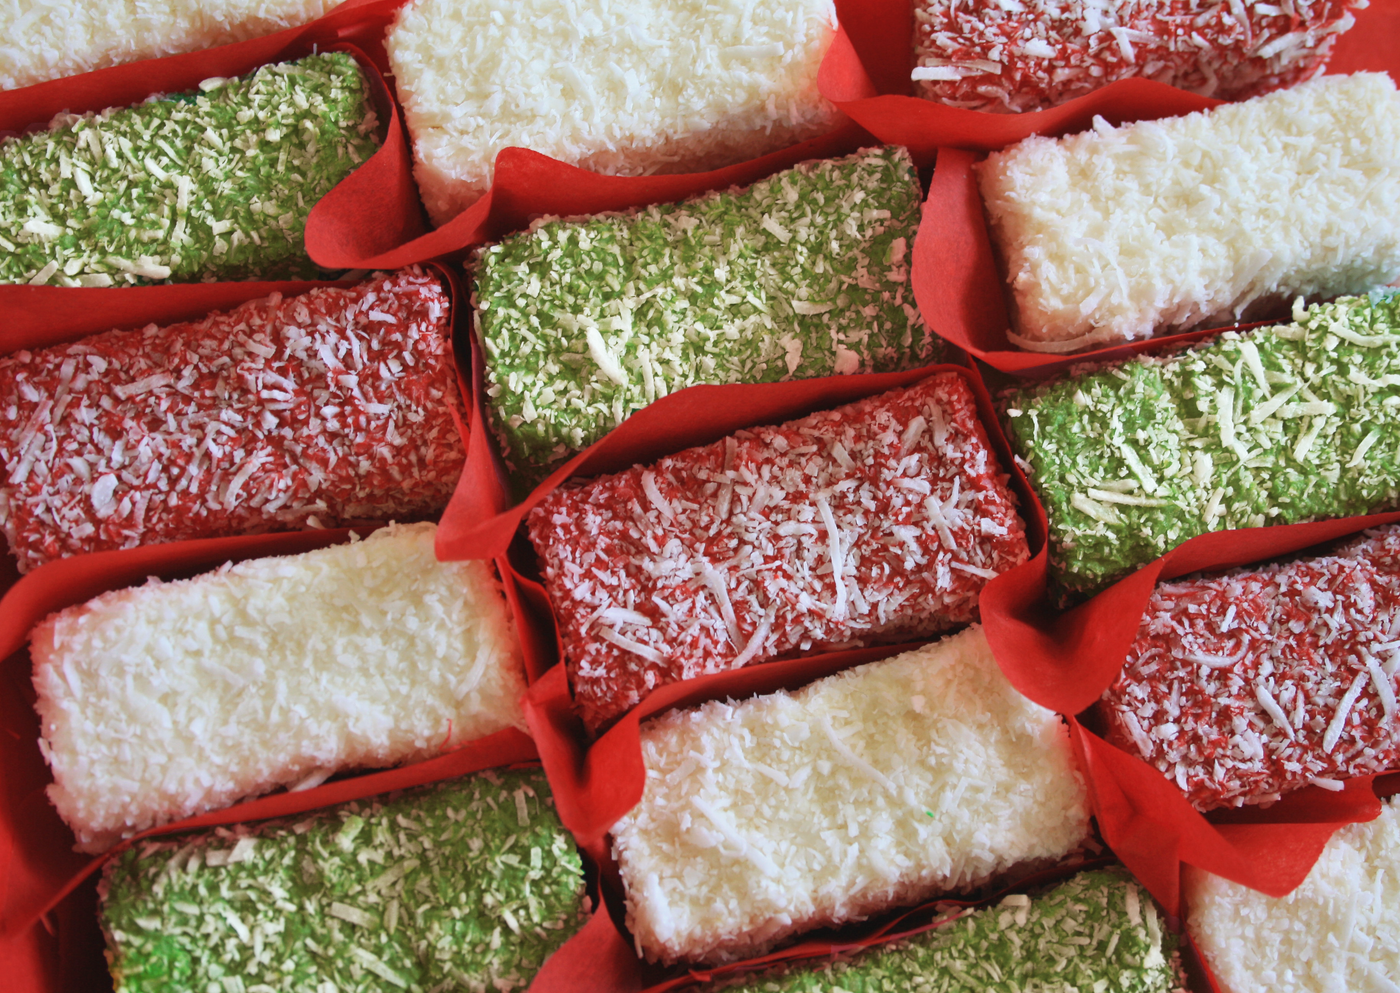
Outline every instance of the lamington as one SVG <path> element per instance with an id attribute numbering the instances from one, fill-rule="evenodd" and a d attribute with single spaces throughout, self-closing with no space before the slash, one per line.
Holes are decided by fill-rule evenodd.
<path id="1" fill-rule="evenodd" d="M 571 483 L 551 493 L 528 516 L 529 535 L 540 555 L 577 706 L 590 730 L 605 727 L 657 686 L 805 651 L 925 637 L 976 620 L 979 593 L 988 580 L 1029 558 L 1025 531 L 963 375 L 944 371 L 913 385 L 777 426 L 759 427 L 611 476 Z"/>

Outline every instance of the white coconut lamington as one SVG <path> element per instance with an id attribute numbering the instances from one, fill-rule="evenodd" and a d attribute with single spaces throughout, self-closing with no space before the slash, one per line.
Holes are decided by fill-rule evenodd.
<path id="1" fill-rule="evenodd" d="M 1213 577 L 1159 584 L 1147 603 L 1140 629 L 1121 672 L 1102 700 L 1109 741 L 1140 757 L 1175 781 L 1198 810 L 1268 801 L 1309 784 L 1340 791 L 1345 779 L 1400 767 L 1400 724 L 1397 671 L 1400 666 L 1400 530 L 1393 526 L 1369 534 L 1332 554 Z"/>
<path id="2" fill-rule="evenodd" d="M 1067 729 L 1058 716 L 1021 696 L 1002 675 L 979 626 L 934 644 L 820 680 L 802 689 L 669 712 L 642 727 L 642 749 L 647 771 L 645 796 L 612 830 L 627 896 L 628 924 L 640 949 L 649 959 L 718 961 L 758 955 L 788 935 L 979 886 L 1021 861 L 1061 858 L 1086 840 L 1089 829 L 1088 798 L 1076 768 Z"/>
<path id="3" fill-rule="evenodd" d="M 1183 880 L 1187 929 L 1210 967 L 1221 993 L 1304 993 L 1360 991 L 1394 991 L 1400 970 L 1400 804 L 1392 797 L 1375 821 L 1345 826 L 1333 836 L 1304 882 L 1286 897 L 1276 899 L 1188 865 Z"/>
<path id="4" fill-rule="evenodd" d="M 718 0 L 699 6 L 678 0 L 618 2 L 584 0 L 562 7 L 554 0 L 481 0 L 466 4 L 448 0 L 414 0 L 403 7 L 386 35 L 386 47 L 414 146 L 416 180 L 433 222 L 444 224 L 484 194 L 491 184 L 497 152 L 519 145 L 595 172 L 623 175 L 702 171 L 749 159 L 831 130 L 838 114 L 817 92 L 817 69 L 835 33 L 832 0 Z"/>
<path id="5" fill-rule="evenodd" d="M 0 42 L 0 89 L 14 89 L 129 62 L 201 50 L 270 34 L 315 20 L 337 5 L 337 0 L 193 0 L 133 4 L 56 3 L 51 0 L 13 0 L 5 6 L 6 39 Z"/>
<path id="6" fill-rule="evenodd" d="M 1252 307 L 1303 296 L 1315 300 L 1382 287 L 1400 276 L 1400 105 L 1395 85 L 1386 73 L 1363 73 L 1312 80 L 1289 90 L 1180 117 L 1113 127 L 1096 117 L 1093 130 L 1060 139 L 1033 137 L 993 155 L 977 167 L 979 184 L 1014 295 L 1017 345 L 1038 351 L 1061 352 L 1235 319 Z"/>
<path id="7" fill-rule="evenodd" d="M 446 748 L 524 723 L 518 699 L 525 688 L 520 650 L 499 584 L 487 562 L 438 563 L 434 555 L 435 524 L 415 524 L 378 530 L 366 539 L 293 556 L 248 560 L 190 580 L 117 590 L 51 616 L 33 630 L 31 644 L 44 754 L 55 775 L 48 794 L 85 851 L 99 851 L 125 836 L 283 786 L 308 787 L 343 769 L 386 766 L 431 757 Z"/>
<path id="8" fill-rule="evenodd" d="M 611 476 L 567 486 L 550 494 L 528 517 L 531 539 L 540 555 L 577 706 L 591 731 L 611 723 L 655 687 L 803 651 L 928 636 L 977 619 L 978 594 L 988 580 L 1030 558 L 1023 527 L 963 376 L 941 372 L 917 384 L 777 426 L 760 427 Z"/>
<path id="9" fill-rule="evenodd" d="M 912 72 L 920 96 L 957 107 L 994 112 L 1035 111 L 1066 102 L 1120 79 L 1142 77 L 1218 99 L 1236 100 L 1299 82 L 1321 72 L 1336 38 L 1356 22 L 1349 9 L 1365 7 L 1367 0 L 1293 0 L 1279 5 L 1239 0 L 1037 0 L 915 0 L 915 53 L 918 65 Z"/>

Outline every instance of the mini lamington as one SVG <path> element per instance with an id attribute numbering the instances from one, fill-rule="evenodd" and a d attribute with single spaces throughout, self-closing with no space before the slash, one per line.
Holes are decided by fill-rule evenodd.
<path id="1" fill-rule="evenodd" d="M 1374 822 L 1347 825 L 1333 835 L 1302 885 L 1284 898 L 1274 898 L 1186 864 L 1183 883 L 1187 929 L 1210 968 L 1220 993 L 1316 993 L 1320 991 L 1390 990 L 1400 972 L 1400 804 L 1392 797 Z"/>
<path id="2" fill-rule="evenodd" d="M 102 287 L 169 281 L 321 278 L 324 274 L 307 256 L 303 239 L 306 221 L 316 202 L 378 149 L 377 124 L 365 77 L 355 59 L 345 53 L 326 53 L 264 67 L 241 79 L 209 78 L 196 92 L 155 99 L 130 107 L 80 115 L 59 114 L 48 131 L 3 139 L 0 154 L 0 283 Z"/>
<path id="3" fill-rule="evenodd" d="M 906 938 L 845 953 L 828 960 L 800 960 L 746 977 L 699 986 L 696 993 L 896 993 L 1000 993 L 1004 990 L 1033 991 L 1112 991 L 1116 993 L 1183 993 L 1185 986 L 1178 964 L 1178 941 L 1149 897 L 1123 870 L 1089 870 L 1040 894 L 1013 893 L 994 906 L 966 911 L 952 921 Z"/>
<path id="4" fill-rule="evenodd" d="M 1391 526 L 1329 555 L 1212 577 L 1160 584 L 1153 593 L 1124 667 L 1100 705 L 1109 725 L 1108 740 L 1139 756 L 1175 781 L 1198 810 L 1262 802 L 1311 783 L 1338 790 L 1343 780 L 1400 766 L 1400 720 L 1397 716 L 1397 667 L 1400 663 L 1400 529 Z"/>
<path id="5" fill-rule="evenodd" d="M 1384 72 L 1323 77 L 1277 93 L 1178 117 L 1112 127 L 1100 119 L 1085 133 L 1058 139 L 1032 137 L 992 156 L 977 167 L 979 184 L 1014 297 L 1017 331 L 1011 340 L 1031 350 L 1061 352 L 1237 319 L 1257 302 L 1286 301 L 1300 294 L 1312 301 L 1381 288 L 1400 276 L 1400 105 L 1395 83 Z"/>
<path id="6" fill-rule="evenodd" d="M 526 988 L 546 958 L 585 923 L 587 902 L 581 860 L 554 810 L 550 790 L 542 771 L 490 771 L 404 794 L 362 800 L 292 819 L 137 843 L 107 864 L 100 887 L 102 924 L 115 986 L 123 993 L 186 993 L 191 990 L 351 990 L 387 993 L 404 990 L 510 991 Z"/>
<path id="7" fill-rule="evenodd" d="M 411 268 L 348 288 L 322 288 L 290 299 L 274 295 L 192 323 L 103 333 L 69 344 L 0 358 L 0 525 L 22 572 L 62 556 L 170 541 L 429 515 L 446 506 L 466 458 L 457 423 L 465 415 L 450 338 L 450 298 L 437 278 Z"/>
<path id="8" fill-rule="evenodd" d="M 1071 100 L 1123 78 L 1143 77 L 1216 99 L 1238 100 L 1299 83 L 1322 71 L 1336 38 L 1356 23 L 1350 9 L 1365 6 L 1366 0 L 1316 0 L 1298 4 L 1222 3 L 1211 0 L 1027 0 L 1011 4 L 990 0 L 914 0 L 916 68 L 911 72 L 919 95 L 955 107 L 1002 113 L 1041 110 Z"/>
<path id="9" fill-rule="evenodd" d="M 1390 290 L 1307 308 L 1295 305 L 1293 322 L 1246 332 L 1229 332 L 1190 350 L 1087 369 L 1050 383 L 1014 390 L 1004 397 L 1005 424 L 1013 449 L 1030 465 L 1029 475 L 1049 518 L 1051 576 L 1059 592 L 1072 599 L 1096 592 L 1187 540 L 1205 532 L 1359 515 L 1390 509 L 1400 503 L 1400 310 L 1400 294 Z"/>
<path id="10" fill-rule="evenodd" d="M 433 553 L 436 525 L 420 524 L 384 528 L 365 539 L 298 555 L 249 560 L 188 580 L 116 590 L 48 617 L 30 635 L 43 752 L 55 775 L 48 795 L 77 837 L 80 851 L 102 850 L 122 837 L 285 786 L 312 784 L 342 769 L 385 766 L 432 757 L 443 749 L 524 723 L 520 700 L 525 688 L 521 651 L 501 588 L 488 562 L 439 563 Z"/>
<path id="11" fill-rule="evenodd" d="M 270 34 L 312 21 L 337 6 L 336 0 L 164 0 L 158 3 L 107 4 L 57 3 L 52 0 L 14 0 L 6 6 L 6 20 L 15 34 L 0 50 L 0 89 L 10 90 L 125 63 L 202 50 Z"/>
<path id="12" fill-rule="evenodd" d="M 593 731 L 607 725 L 660 685 L 804 651 L 926 636 L 976 619 L 979 592 L 988 580 L 1029 558 L 1024 529 L 963 375 L 946 371 L 910 386 L 778 426 L 758 427 L 615 475 L 566 486 L 549 495 L 528 517 L 531 540 L 539 551 L 578 707 Z"/>
<path id="13" fill-rule="evenodd" d="M 622 175 L 703 171 L 758 157 L 832 129 L 840 115 L 817 89 L 817 70 L 836 33 L 832 0 L 710 0 L 702 6 L 681 0 L 576 0 L 563 10 L 555 0 L 413 0 L 401 7 L 384 40 L 414 148 L 415 177 L 432 221 L 442 225 L 483 195 L 491 185 L 497 153 L 509 146 L 520 146 L 599 173 Z"/>
<path id="14" fill-rule="evenodd" d="M 1068 730 L 1058 715 L 1027 700 L 1003 677 L 980 628 L 974 627 L 935 644 L 827 677 L 798 690 L 668 712 L 642 727 L 641 746 L 647 772 L 645 796 L 611 831 L 627 898 L 629 928 L 648 959 L 718 961 L 756 956 L 791 934 L 848 921 L 943 894 L 972 890 L 1018 863 L 1063 857 L 1089 836 L 1089 798 L 1077 772 Z"/>
<path id="15" fill-rule="evenodd" d="M 621 421 L 661 396 L 695 384 L 750 383 L 913 368 L 934 362 L 939 347 L 919 316 L 910 284 L 910 256 L 920 217 L 920 187 L 909 152 L 898 146 L 868 149 L 842 159 L 808 161 L 749 186 L 623 214 L 537 223 L 531 230 L 479 251 L 475 268 L 476 321 L 487 355 L 486 394 L 494 428 L 507 462 L 527 477 L 539 474 L 601 438 Z"/>

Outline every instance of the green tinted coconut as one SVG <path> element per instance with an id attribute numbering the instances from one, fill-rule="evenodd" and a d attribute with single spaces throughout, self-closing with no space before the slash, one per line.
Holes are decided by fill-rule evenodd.
<path id="1" fill-rule="evenodd" d="M 1400 497 L 1400 296 L 1392 291 L 1296 310 L 1291 323 L 1245 332 L 1229 332 L 1198 348 L 1158 357 L 1146 356 L 1011 393 L 1005 399 L 1005 424 L 1014 448 L 1031 467 L 1033 483 L 1050 518 L 1052 576 L 1067 597 L 1090 595 L 1199 533 L 1368 513 L 1393 507 Z"/>
<path id="2" fill-rule="evenodd" d="M 751 383 L 914 368 L 935 361 L 939 349 L 919 318 L 908 276 L 920 211 L 920 190 L 911 159 L 902 147 L 867 150 L 844 159 L 811 161 L 742 189 L 709 194 L 692 200 L 579 220 L 549 220 L 478 252 L 473 265 L 477 329 L 487 353 L 486 400 L 505 459 L 529 480 L 598 439 L 653 400 L 694 384 Z"/>
<path id="3" fill-rule="evenodd" d="M 198 990 L 321 989 L 326 982 L 341 990 L 457 989 L 483 990 L 524 987 L 549 955 L 584 922 L 582 862 L 557 816 L 541 770 L 483 773 L 387 800 L 362 801 L 251 829 L 243 826 L 168 840 L 139 842 L 107 865 L 102 884 L 102 924 L 109 943 L 108 958 L 119 993 Z"/>
<path id="4" fill-rule="evenodd" d="M 170 281 L 259 278 L 317 278 L 325 275 L 306 256 L 302 233 L 314 204 L 377 149 L 376 122 L 363 73 L 349 54 L 329 53 L 263 67 L 242 80 L 207 79 L 197 91 L 94 114 L 59 116 L 48 131 L 3 141 L 0 155 L 0 282 L 72 286 L 108 286 Z"/>
<path id="5" fill-rule="evenodd" d="M 959 919 L 904 940 L 878 946 L 814 966 L 807 963 L 710 989 L 744 993 L 975 993 L 993 990 L 1073 990 L 1121 993 L 1166 993 L 1179 987 L 1179 972 L 1174 960 L 1178 939 L 1165 929 L 1163 920 L 1144 890 L 1120 871 L 1091 871 L 1080 874 L 1039 896 L 1012 895 L 995 907 L 974 911 Z"/>

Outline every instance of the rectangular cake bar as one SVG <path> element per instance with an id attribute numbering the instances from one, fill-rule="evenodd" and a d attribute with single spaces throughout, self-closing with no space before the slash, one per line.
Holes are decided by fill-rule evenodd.
<path id="1" fill-rule="evenodd" d="M 1030 557 L 1023 527 L 962 375 L 941 372 L 916 384 L 778 426 L 760 427 L 611 476 L 564 486 L 539 503 L 528 518 L 531 539 L 540 554 L 577 705 L 593 731 L 612 722 L 657 686 L 808 650 L 923 637 L 977 619 L 978 594 L 987 581 Z"/>
<path id="2" fill-rule="evenodd" d="M 1038 351 L 1064 352 L 1199 326 L 1220 326 L 1246 316 L 1252 306 L 1303 296 L 1311 301 L 1367 292 L 1400 278 L 1400 169 L 1400 92 L 1386 73 L 1360 73 L 1350 76 L 1326 76 L 1280 92 L 1177 117 L 1113 127 L 1097 117 L 1092 130 L 1058 139 L 1032 137 L 992 155 L 977 167 L 979 184 L 1015 300 L 1018 345 Z"/>
<path id="3" fill-rule="evenodd" d="M 23 45 L 12 42 L 0 50 L 0 89 L 10 90 L 125 63 L 202 50 L 270 34 L 320 18 L 337 4 L 332 0 L 183 0 L 158 6 L 140 4 L 110 5 L 59 4 L 48 0 L 16 0 L 8 9 L 12 30 L 23 30 Z"/>
<path id="4" fill-rule="evenodd" d="M 1347 825 L 1332 836 L 1304 882 L 1285 898 L 1275 898 L 1186 864 L 1182 887 L 1187 908 L 1186 927 L 1212 973 L 1220 993 L 1251 993 L 1265 987 L 1275 993 L 1315 993 L 1322 990 L 1389 990 L 1400 973 L 1400 804 L 1392 797 L 1374 822 Z"/>
<path id="5" fill-rule="evenodd" d="M 627 895 L 628 927 L 647 958 L 712 962 L 758 956 L 789 935 L 980 886 L 1020 862 L 1061 858 L 1081 845 L 1089 834 L 1088 796 L 1077 771 L 1067 729 L 1057 715 L 1025 699 L 1003 677 L 979 626 L 935 644 L 819 680 L 799 690 L 669 712 L 642 726 L 641 745 L 646 768 L 646 792 L 639 804 L 612 828 L 614 847 Z"/>
<path id="6" fill-rule="evenodd" d="M 1393 526 L 1371 534 L 1330 555 L 1212 577 L 1161 584 L 1154 590 L 1124 667 L 1099 704 L 1109 724 L 1108 740 L 1139 756 L 1175 781 L 1199 810 L 1267 801 L 1310 783 L 1340 790 L 1342 780 L 1400 766 L 1400 720 L 1397 716 L 1397 667 L 1400 663 L 1400 529 Z"/>
<path id="7" fill-rule="evenodd" d="M 0 357 L 0 525 L 23 572 L 62 556 L 161 542 L 434 514 L 447 504 L 466 458 L 455 416 L 465 417 L 451 344 L 450 301 L 439 279 L 411 268 L 348 288 L 321 288 L 291 299 L 275 295 L 190 323 L 98 334 L 72 344 Z"/>
<path id="8" fill-rule="evenodd" d="M 1189 350 L 1086 370 L 1053 382 L 1012 391 L 1004 398 L 1006 430 L 1016 452 L 1032 467 L 1029 476 L 1049 516 L 1052 576 L 1061 590 L 1077 596 L 1094 593 L 1192 537 L 1205 532 L 1358 515 L 1395 507 L 1400 495 L 1400 294 L 1390 291 L 1294 310 L 1293 322 L 1242 333 L 1230 332 Z"/>
<path id="9" fill-rule="evenodd" d="M 401 795 L 354 802 L 291 820 L 138 843 L 107 864 L 101 884 L 101 919 L 116 987 L 126 993 L 181 993 L 210 990 L 412 991 L 524 989 L 546 959 L 585 922 L 586 900 L 581 860 L 555 812 L 547 781 L 539 769 L 483 773 Z"/>
<path id="10" fill-rule="evenodd" d="M 1123 78 L 1147 78 L 1216 99 L 1238 100 L 1301 82 L 1322 71 L 1336 38 L 1356 22 L 1349 8 L 1365 6 L 1365 0 L 1311 0 L 1294 4 L 1222 3 L 1206 0 L 1019 0 L 1014 5 L 994 0 L 914 0 L 916 68 L 912 72 L 920 96 L 956 107 L 1002 113 L 1042 110 L 1071 100 Z"/>
<path id="11" fill-rule="evenodd" d="M 103 850 L 122 837 L 285 786 L 312 785 L 339 770 L 390 765 L 433 757 L 443 749 L 524 723 L 520 701 L 524 688 L 523 663 L 508 608 L 489 562 L 438 563 L 434 555 L 435 524 L 383 528 L 366 539 L 293 556 L 247 560 L 192 579 L 117 590 L 47 617 L 30 635 L 43 752 L 55 775 L 48 794 L 84 851 Z"/>
<path id="12" fill-rule="evenodd" d="M 868 149 L 847 158 L 806 162 L 743 189 L 713 193 L 682 203 L 576 220 L 550 220 L 479 252 L 475 267 L 476 321 L 487 355 L 486 392 L 492 423 L 507 462 L 522 473 L 541 472 L 591 444 L 654 399 L 696 384 L 750 383 L 913 368 L 935 361 L 937 339 L 922 325 L 912 293 L 909 264 L 920 215 L 920 187 L 909 153 L 901 147 Z"/>
<path id="13" fill-rule="evenodd" d="M 432 221 L 441 226 L 485 194 L 492 184 L 497 153 L 511 146 L 527 148 L 592 172 L 613 175 L 701 172 L 760 157 L 833 130 L 842 116 L 817 88 L 818 67 L 835 36 L 836 20 L 832 0 L 708 0 L 702 5 L 669 0 L 573 0 L 563 8 L 556 0 L 411 0 L 400 7 L 383 40 L 414 147 L 415 177 Z"/>
<path id="14" fill-rule="evenodd" d="M 1039 895 L 1010 894 L 993 907 L 972 910 L 950 922 L 907 938 L 850 952 L 822 962 L 800 961 L 735 981 L 718 982 L 697 988 L 704 993 L 857 993 L 1000 993 L 1004 991 L 1077 991 L 1087 993 L 1180 993 L 1184 988 L 1176 950 L 1179 941 L 1145 892 L 1121 870 L 1095 870 L 1081 873 Z"/>
<path id="15" fill-rule="evenodd" d="M 327 53 L 263 67 L 243 79 L 209 78 L 196 92 L 165 97 L 130 107 L 56 118 L 50 130 L 0 141 L 0 283 L 75 286 L 115 286 L 167 280 L 318 278 L 323 274 L 307 257 L 302 239 L 307 218 L 317 201 L 377 150 L 376 119 L 363 73 L 353 57 L 343 53 Z"/>

